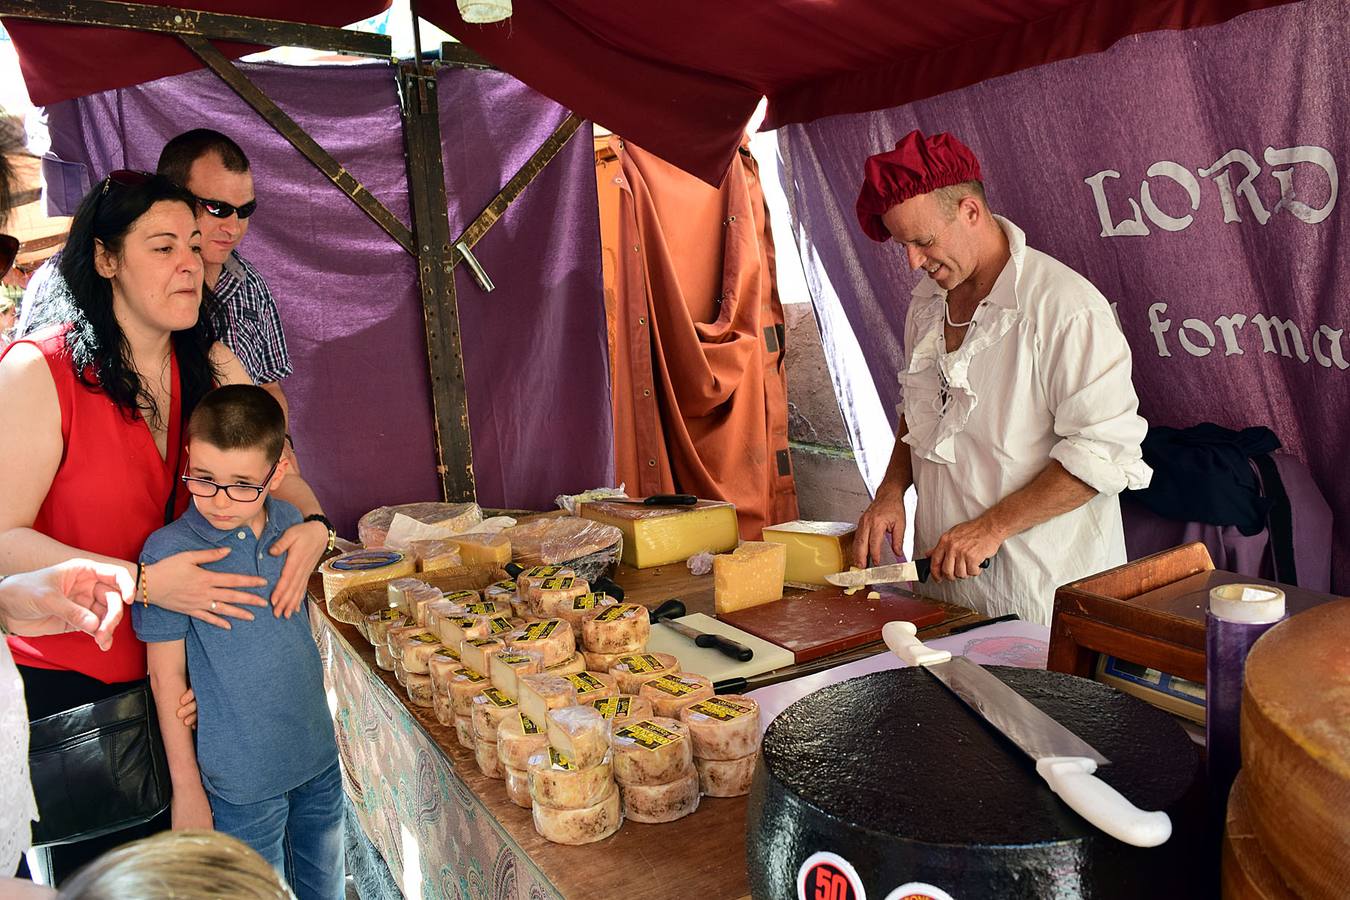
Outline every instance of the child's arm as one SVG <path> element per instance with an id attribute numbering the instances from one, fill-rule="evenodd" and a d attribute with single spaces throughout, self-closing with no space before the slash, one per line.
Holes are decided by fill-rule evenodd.
<path id="1" fill-rule="evenodd" d="M 185 648 L 185 640 L 146 643 L 149 674 L 172 783 L 171 820 L 173 829 L 213 829 L 213 818 L 196 760 L 191 730 L 178 716 L 179 700 L 188 688 Z"/>

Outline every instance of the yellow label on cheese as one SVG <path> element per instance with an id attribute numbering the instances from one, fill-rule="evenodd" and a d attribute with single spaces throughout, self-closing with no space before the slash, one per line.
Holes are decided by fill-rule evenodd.
<path id="1" fill-rule="evenodd" d="M 457 603 L 476 602 L 478 598 L 478 594 L 474 591 L 462 590 L 444 593 L 442 599 Z"/>
<path id="2" fill-rule="evenodd" d="M 485 676 L 471 669 L 463 668 L 454 677 L 461 678 L 471 683 L 476 683 L 488 680 Z"/>
<path id="3" fill-rule="evenodd" d="M 476 647 L 480 647 L 499 644 L 499 642 L 492 638 L 476 638 L 465 641 L 470 645 Z"/>
<path id="4" fill-rule="evenodd" d="M 715 697 L 703 700 L 691 705 L 686 709 L 723 721 L 730 721 L 751 713 L 752 709 L 720 698 Z"/>
<path id="5" fill-rule="evenodd" d="M 502 611 L 499 604 L 495 601 L 483 601 L 473 602 L 465 605 L 466 612 L 478 615 L 491 615 Z"/>
<path id="6" fill-rule="evenodd" d="M 491 634 L 501 634 L 515 629 L 510 621 L 503 617 L 498 616 L 489 619 L 489 630 Z"/>
<path id="7" fill-rule="evenodd" d="M 641 654 L 621 657 L 615 664 L 626 666 L 631 673 L 640 673 L 661 671 L 667 668 L 660 659 L 650 654 Z"/>
<path id="8" fill-rule="evenodd" d="M 500 708 L 508 708 L 516 705 L 516 701 L 507 696 L 497 688 L 493 687 L 489 687 L 482 691 L 482 696 L 490 703 L 494 706 Z"/>
<path id="9" fill-rule="evenodd" d="M 565 576 L 545 579 L 539 586 L 541 590 L 567 590 L 572 588 L 576 579 L 572 576 Z"/>
<path id="10" fill-rule="evenodd" d="M 630 604 L 622 604 L 607 608 L 594 617 L 594 621 L 610 622 L 635 615 L 638 607 Z"/>
<path id="11" fill-rule="evenodd" d="M 611 719 L 629 716 L 632 701 L 629 696 L 603 698 L 590 703 L 605 719 Z"/>
<path id="12" fill-rule="evenodd" d="M 496 582 L 489 586 L 488 590 L 495 588 L 502 591 L 514 593 L 517 587 L 516 582 L 509 580 L 504 580 Z"/>
<path id="13" fill-rule="evenodd" d="M 546 639 L 556 631 L 560 623 L 556 618 L 528 623 L 522 630 L 522 635 L 518 642 L 530 642 Z"/>
<path id="14" fill-rule="evenodd" d="M 403 611 L 391 608 L 386 608 L 374 614 L 378 621 L 390 621 L 403 617 Z"/>
<path id="15" fill-rule="evenodd" d="M 425 644 L 436 643 L 440 643 L 440 638 L 437 636 L 428 632 L 424 632 L 413 636 L 412 640 Z"/>
<path id="16" fill-rule="evenodd" d="M 696 682 L 688 682 L 671 675 L 662 675 L 646 683 L 663 692 L 676 697 L 688 695 L 700 689 L 703 686 Z"/>
<path id="17" fill-rule="evenodd" d="M 522 654 L 506 652 L 497 653 L 497 659 L 505 665 L 512 666 L 533 662 L 535 661 L 534 657 Z"/>
<path id="18" fill-rule="evenodd" d="M 589 673 L 583 672 L 570 674 L 563 676 L 574 685 L 578 693 L 583 693 L 596 690 L 605 689 L 606 685 Z"/>
<path id="19" fill-rule="evenodd" d="M 562 572 L 563 567 L 555 565 L 548 565 L 544 566 L 536 566 L 522 573 L 523 577 L 540 578 L 550 578 L 558 575 Z"/>
<path id="20" fill-rule="evenodd" d="M 677 741 L 681 739 L 681 735 L 666 729 L 649 720 L 643 721 L 627 725 L 615 732 L 615 737 L 631 740 L 643 748 L 654 751 Z"/>
<path id="21" fill-rule="evenodd" d="M 608 599 L 606 593 L 601 592 L 597 593 L 588 593 L 572 598 L 570 605 L 571 609 L 576 610 L 582 610 L 591 609 L 604 604 L 604 601 Z"/>
<path id="22" fill-rule="evenodd" d="M 528 735 L 537 735 L 543 733 L 542 729 L 529 717 L 523 713 L 519 713 L 519 718 L 523 734 Z"/>
<path id="23" fill-rule="evenodd" d="M 572 763 L 570 759 L 556 749 L 550 746 L 549 751 L 550 760 L 553 767 L 570 771 L 576 771 L 577 767 Z"/>
<path id="24" fill-rule="evenodd" d="M 461 659 L 459 652 L 455 649 L 444 645 L 441 650 L 437 655 L 443 655 L 459 662 Z"/>
<path id="25" fill-rule="evenodd" d="M 461 628 L 466 629 L 474 627 L 477 623 L 475 618 L 467 616 L 461 616 L 449 620 Z"/>

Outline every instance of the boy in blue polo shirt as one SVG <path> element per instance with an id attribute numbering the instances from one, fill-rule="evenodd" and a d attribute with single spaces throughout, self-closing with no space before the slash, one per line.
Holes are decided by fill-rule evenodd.
<path id="1" fill-rule="evenodd" d="M 300 900 L 340 900 L 344 896 L 343 791 L 334 733 L 323 687 L 321 665 L 306 614 L 283 619 L 266 614 L 232 622 L 230 630 L 155 606 L 133 604 L 133 622 L 138 636 L 147 643 L 148 666 L 173 785 L 173 828 L 214 828 L 245 841 L 285 875 Z M 296 507 L 268 495 L 284 477 L 288 462 L 282 455 L 286 426 L 281 406 L 263 389 L 249 385 L 227 385 L 207 393 L 192 414 L 187 427 L 188 466 L 181 480 L 194 501 L 180 519 L 150 535 L 140 559 L 146 566 L 183 551 L 230 547 L 229 555 L 204 569 L 266 578 L 265 586 L 244 589 L 269 598 L 286 558 L 266 552 L 288 527 L 303 521 Z M 196 745 L 175 711 L 190 677 L 199 711 Z"/>

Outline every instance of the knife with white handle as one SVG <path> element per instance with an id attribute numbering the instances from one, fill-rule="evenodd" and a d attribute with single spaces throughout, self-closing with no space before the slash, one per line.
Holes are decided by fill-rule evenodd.
<path id="1" fill-rule="evenodd" d="M 1110 763 L 1100 753 L 982 667 L 961 656 L 927 646 L 917 638 L 914 624 L 897 620 L 883 626 L 882 638 L 894 654 L 909 664 L 922 667 L 1029 756 L 1050 789 L 1083 818 L 1107 834 L 1135 847 L 1156 847 L 1169 839 L 1173 827 L 1166 812 L 1142 810 L 1094 774 L 1098 766 Z"/>

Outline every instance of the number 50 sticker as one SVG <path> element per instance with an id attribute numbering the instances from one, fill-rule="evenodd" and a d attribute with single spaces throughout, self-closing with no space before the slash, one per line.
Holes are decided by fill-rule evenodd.
<path id="1" fill-rule="evenodd" d="M 806 859 L 799 870 L 797 881 L 797 900 L 866 900 L 865 892 L 857 872 L 849 862 L 836 854 L 824 851 L 814 853 Z"/>

